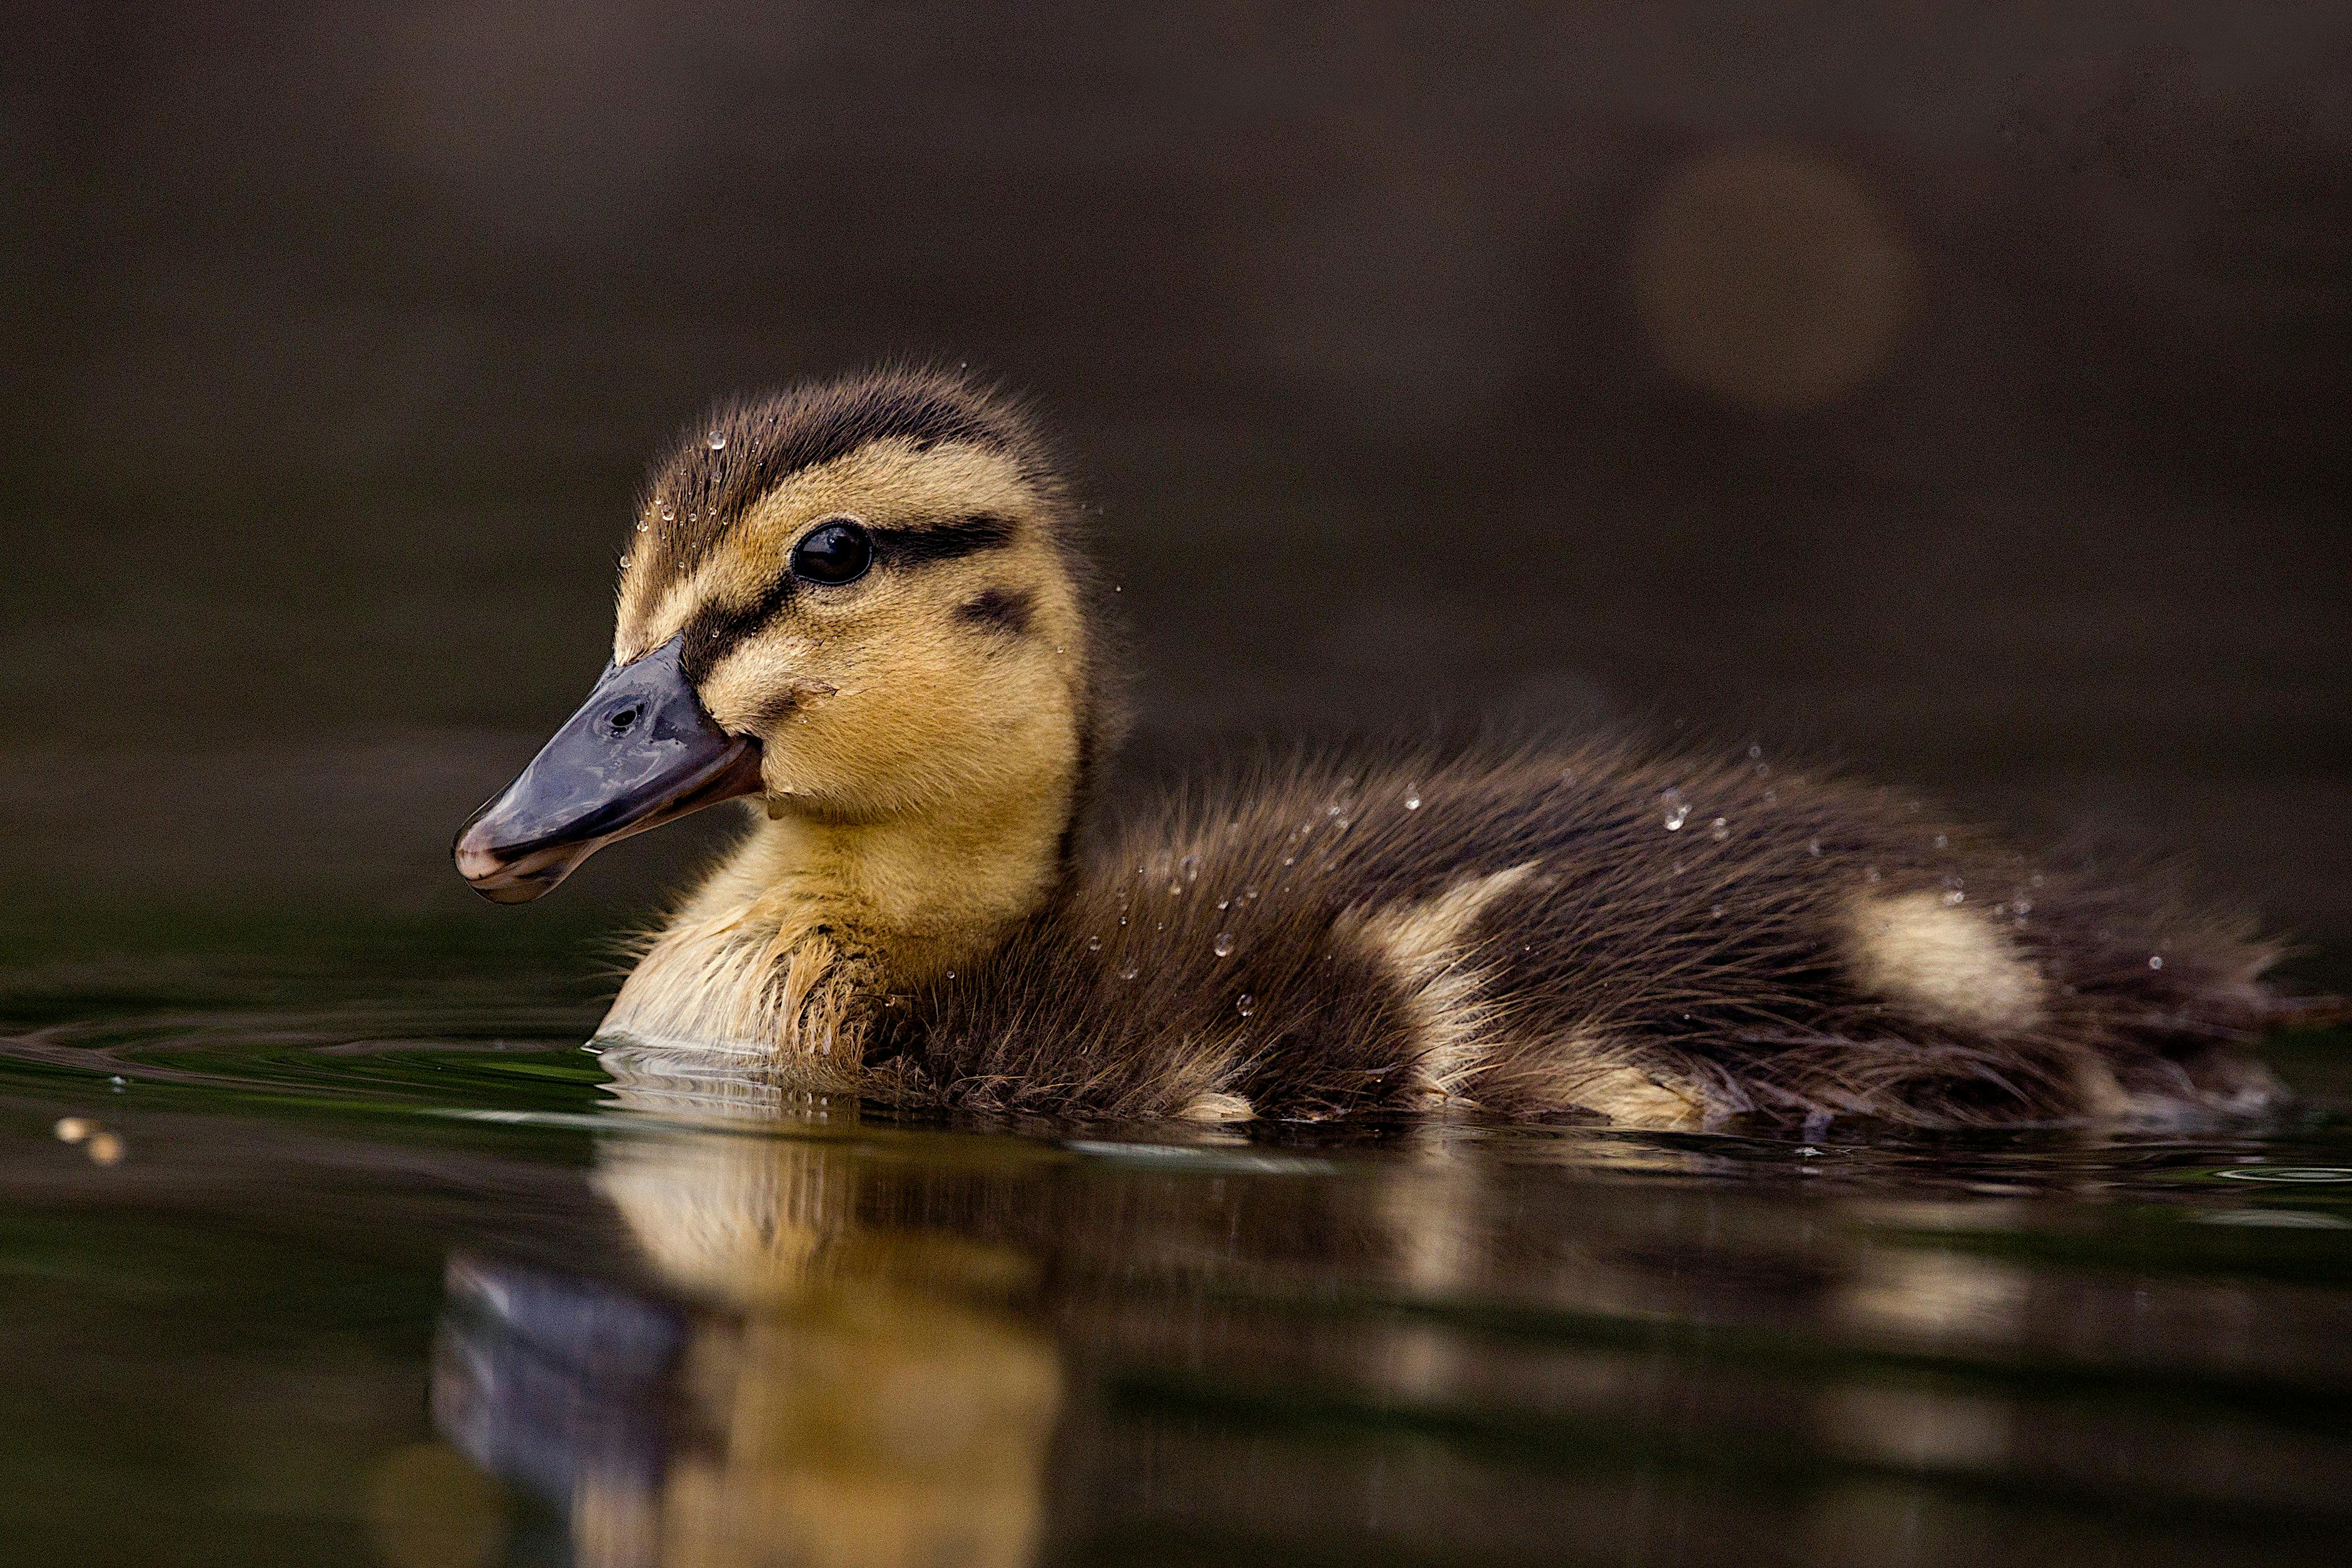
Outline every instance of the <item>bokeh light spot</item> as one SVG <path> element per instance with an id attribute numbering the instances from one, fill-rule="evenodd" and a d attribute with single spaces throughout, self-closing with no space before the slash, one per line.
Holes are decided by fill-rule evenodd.
<path id="1" fill-rule="evenodd" d="M 1914 304 L 1916 265 L 1911 251 L 1870 195 L 1846 172 L 1802 150 L 1753 147 L 1714 151 L 1683 166 L 1664 181 L 1644 212 L 1633 240 L 1632 272 L 1634 305 L 1658 361 L 1674 376 L 1744 407 L 1774 412 L 1812 408 L 1845 393 L 1884 368 L 1898 343 Z"/>

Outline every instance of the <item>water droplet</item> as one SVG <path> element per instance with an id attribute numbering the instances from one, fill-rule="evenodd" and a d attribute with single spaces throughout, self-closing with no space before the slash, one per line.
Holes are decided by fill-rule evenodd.
<path id="1" fill-rule="evenodd" d="M 1423 803 L 1416 786 L 1409 786 L 1403 803 L 1404 809 L 1410 811 L 1419 810 Z"/>
<path id="2" fill-rule="evenodd" d="M 1171 880 L 1168 885 L 1168 894 L 1171 896 L 1181 896 L 1184 890 L 1184 884 L 1181 882 Z"/>
<path id="3" fill-rule="evenodd" d="M 1949 848 L 1948 835 L 1944 833 L 1937 833 L 1933 840 L 1934 847 L 1940 850 Z"/>
<path id="4" fill-rule="evenodd" d="M 1217 901 L 1216 906 L 1218 910 L 1223 911 L 1229 908 L 1233 900 L 1229 898 L 1223 898 Z"/>
<path id="5" fill-rule="evenodd" d="M 1748 755 L 1750 759 L 1760 758 L 1763 755 L 1760 744 L 1751 744 L 1748 749 Z"/>
<path id="6" fill-rule="evenodd" d="M 1943 895 L 1942 902 L 1948 906 L 1957 906 L 1965 901 L 1965 891 L 1956 888 L 1948 891 Z"/>
<path id="7" fill-rule="evenodd" d="M 1690 809 L 1685 805 L 1678 805 L 1669 810 L 1665 816 L 1664 825 L 1667 831 L 1679 831 L 1684 826 L 1688 817 Z"/>
<path id="8" fill-rule="evenodd" d="M 1130 961 L 1118 970 L 1118 977 L 1124 981 L 1131 981 L 1137 978 L 1139 973 L 1139 966 Z"/>
<path id="9" fill-rule="evenodd" d="M 1260 897 L 1260 891 L 1255 884 L 1244 888 L 1244 897 L 1246 901 L 1255 902 Z"/>
<path id="10" fill-rule="evenodd" d="M 666 523 L 675 520 L 676 511 L 674 506 L 666 503 L 659 507 L 659 517 Z"/>
<path id="11" fill-rule="evenodd" d="M 1235 940 L 1231 932 L 1220 932 L 1213 941 L 1213 951 L 1219 958 L 1229 956 L 1234 949 Z"/>
<path id="12" fill-rule="evenodd" d="M 2149 967 L 2153 970 L 2161 970 L 2164 966 L 2164 961 L 2161 956 L 2151 956 L 2148 961 Z"/>
<path id="13" fill-rule="evenodd" d="M 1727 818 L 1717 817 L 1710 823 L 1710 835 L 1717 841 L 1726 841 L 1730 836 Z"/>
<path id="14" fill-rule="evenodd" d="M 2021 897 L 2013 901 L 2013 907 L 2018 916 L 2024 916 L 2032 912 L 2032 904 L 2030 900 Z"/>
<path id="15" fill-rule="evenodd" d="M 1716 904 L 1710 909 L 1710 918 L 1721 919 L 1725 912 L 1725 905 L 1721 904 Z"/>
<path id="16" fill-rule="evenodd" d="M 632 557 L 625 552 L 620 558 L 619 565 L 624 570 L 631 564 Z"/>
<path id="17" fill-rule="evenodd" d="M 1297 856 L 1293 855 L 1285 855 L 1279 862 L 1286 868 L 1295 864 Z"/>
<path id="18" fill-rule="evenodd" d="M 1237 999 L 1236 1006 L 1238 1013 L 1244 1017 L 1249 1017 L 1255 1012 L 1256 1005 L 1254 994 L 1244 993 Z"/>
<path id="19" fill-rule="evenodd" d="M 649 524 L 641 520 L 635 526 L 635 531 L 641 534 L 648 531 Z"/>
<path id="20" fill-rule="evenodd" d="M 1090 952 L 1099 952 L 1103 945 L 1102 940 L 1099 936 L 1090 936 L 1087 939 L 1086 947 Z"/>
<path id="21" fill-rule="evenodd" d="M 723 450 L 727 444 L 727 437 L 723 432 L 713 430 L 705 437 L 705 444 L 709 451 L 716 453 Z"/>
<path id="22" fill-rule="evenodd" d="M 1189 883 L 1197 879 L 1201 857 L 1196 853 L 1187 853 L 1179 861 L 1179 868 L 1185 881 Z"/>
<path id="23" fill-rule="evenodd" d="M 950 968 L 945 971 L 946 978 L 952 980 L 955 977 L 955 971 Z"/>
<path id="24" fill-rule="evenodd" d="M 1817 838 L 1809 841 L 1808 848 L 1809 854 L 1814 857 L 1819 857 L 1822 855 L 1823 850 L 1822 843 Z"/>

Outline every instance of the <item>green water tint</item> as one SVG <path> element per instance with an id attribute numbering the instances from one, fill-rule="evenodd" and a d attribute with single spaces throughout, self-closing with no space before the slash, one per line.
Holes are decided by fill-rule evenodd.
<path id="1" fill-rule="evenodd" d="M 28 1562 L 155 1563 L 2309 1563 L 2336 1556 L 2352 1520 L 2352 1131 L 2343 1036 L 2282 1040 L 2276 1057 L 2315 1108 L 2284 1127 L 2121 1138 L 2052 1133 L 1941 1140 L 1648 1136 L 1469 1122 L 1231 1134 L 1130 1126 L 914 1123 L 793 1098 L 655 1051 L 583 1051 L 598 1009 L 574 963 L 499 973 L 459 954 L 135 969 L 63 960 L 0 974 L 0 1554 Z"/>

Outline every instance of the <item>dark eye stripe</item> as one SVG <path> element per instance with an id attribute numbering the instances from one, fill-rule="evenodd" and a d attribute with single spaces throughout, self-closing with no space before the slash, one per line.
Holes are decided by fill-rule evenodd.
<path id="1" fill-rule="evenodd" d="M 869 529 L 878 555 L 894 564 L 917 565 L 954 559 L 1009 544 L 1015 536 L 1015 526 L 1009 518 L 983 514 L 946 522 L 910 528 L 878 527 Z"/>
<path id="2" fill-rule="evenodd" d="M 753 634 L 776 616 L 802 588 L 799 580 L 788 568 L 769 583 L 758 599 L 744 606 L 705 604 L 693 612 L 685 628 L 680 668 L 691 682 L 699 682 L 738 643 Z"/>
<path id="3" fill-rule="evenodd" d="M 684 633 L 681 666 L 689 680 L 699 682 L 736 644 L 757 632 L 784 609 L 803 586 L 787 566 L 753 601 L 740 606 L 705 604 L 688 619 Z M 1018 530 L 1010 519 L 987 513 L 941 523 L 912 527 L 873 528 L 868 530 L 878 563 L 895 567 L 917 567 L 960 558 L 1011 543 Z"/>

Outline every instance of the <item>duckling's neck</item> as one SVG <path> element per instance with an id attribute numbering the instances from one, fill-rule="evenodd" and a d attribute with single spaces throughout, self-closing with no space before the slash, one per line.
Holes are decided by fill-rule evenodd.
<path id="1" fill-rule="evenodd" d="M 829 928 L 875 956 L 893 986 L 915 984 L 986 956 L 1011 925 L 1034 911 L 1051 890 L 1071 806 L 1066 783 L 1051 788 L 870 821 L 846 822 L 790 811 L 760 823 L 730 864 L 744 880 L 719 894 L 754 922 L 787 929 Z"/>
<path id="2" fill-rule="evenodd" d="M 866 1013 L 887 995 L 979 962 L 1052 894 L 1076 799 L 1075 778 L 1061 770 L 1010 789 L 968 792 L 927 810 L 857 819 L 799 808 L 792 796 L 771 796 L 771 812 L 696 893 L 653 944 L 616 998 L 604 1030 L 659 1039 L 732 1041 L 855 1069 Z"/>

